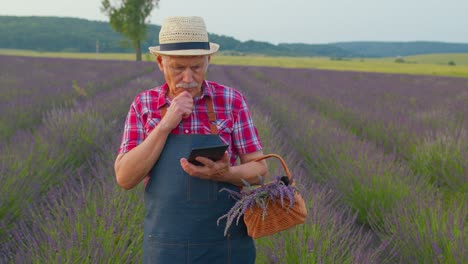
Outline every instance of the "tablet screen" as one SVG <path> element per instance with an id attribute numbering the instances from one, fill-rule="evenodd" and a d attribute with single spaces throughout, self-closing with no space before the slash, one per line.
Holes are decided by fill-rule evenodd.
<path id="1" fill-rule="evenodd" d="M 216 146 L 207 147 L 199 148 L 193 148 L 188 159 L 188 161 L 195 165 L 199 166 L 203 166 L 203 164 L 195 160 L 195 158 L 199 156 L 211 159 L 211 160 L 216 161 L 220 160 L 223 156 L 228 147 L 228 145 L 220 145 Z"/>

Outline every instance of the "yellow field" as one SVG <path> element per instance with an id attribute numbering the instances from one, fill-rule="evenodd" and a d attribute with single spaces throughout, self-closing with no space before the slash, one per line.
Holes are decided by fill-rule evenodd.
<path id="1" fill-rule="evenodd" d="M 395 58 L 369 59 L 331 60 L 330 58 L 308 57 L 277 57 L 255 56 L 228 56 L 218 55 L 212 57 L 212 64 L 228 65 L 241 65 L 266 66 L 296 68 L 310 68 L 349 71 L 358 71 L 375 72 L 413 74 L 463 77 L 468 78 L 468 54 L 436 54 L 432 55 L 425 55 L 404 57 L 404 61 L 412 63 L 395 63 Z M 135 55 L 126 53 L 73 53 L 51 52 L 43 52 L 19 50 L 12 50 L 0 49 L 0 54 L 27 56 L 54 57 L 70 58 L 93 59 L 135 60 Z M 143 54 L 143 60 L 154 60 L 150 54 Z M 447 65 L 448 61 L 454 61 L 456 66 Z"/>
<path id="2" fill-rule="evenodd" d="M 456 65 L 463 65 L 468 66 L 468 53 L 458 53 L 454 54 L 433 54 L 429 55 L 409 56 L 404 58 L 409 61 L 414 61 L 418 63 L 430 63 L 437 64 L 446 65 L 451 61 L 455 62 Z"/>
<path id="3" fill-rule="evenodd" d="M 449 62 L 453 62 L 458 65 L 468 66 L 468 53 L 449 53 L 445 54 L 436 54 L 418 55 L 401 57 L 409 64 L 429 64 L 444 65 L 448 65 Z M 381 58 L 377 59 L 366 59 L 368 60 L 375 61 L 394 62 L 396 58 Z"/>
<path id="4" fill-rule="evenodd" d="M 455 66 L 443 65 L 439 65 L 431 63 L 424 64 L 420 63 L 416 64 L 412 63 L 395 63 L 393 59 L 363 59 L 341 60 L 332 60 L 328 58 L 312 58 L 278 57 L 274 57 L 224 56 L 216 56 L 211 60 L 214 64 L 237 65 L 277 66 L 278 67 L 303 68 L 310 68 L 336 70 L 353 71 L 379 72 L 390 73 L 415 74 L 430 75 L 447 76 L 464 77 L 468 78 L 468 65 L 459 65 Z"/>
<path id="5" fill-rule="evenodd" d="M 3 55 L 29 56 L 36 57 L 51 57 L 66 58 L 89 59 L 100 59 L 107 60 L 105 59 L 116 60 L 135 60 L 135 55 L 128 53 L 98 53 L 100 54 L 92 53 L 78 53 L 56 52 L 44 52 L 25 50 L 4 49 L 0 49 L 0 54 Z"/>

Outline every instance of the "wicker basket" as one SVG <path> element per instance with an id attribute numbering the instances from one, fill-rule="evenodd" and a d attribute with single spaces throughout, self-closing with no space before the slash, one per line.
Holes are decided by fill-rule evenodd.
<path id="1" fill-rule="evenodd" d="M 294 197 L 294 205 L 289 208 L 289 201 L 286 197 L 283 206 L 279 198 L 274 201 L 268 201 L 266 217 L 263 217 L 263 209 L 257 205 L 250 209 L 246 210 L 244 217 L 244 221 L 247 227 L 248 233 L 254 239 L 274 234 L 292 227 L 296 225 L 304 223 L 307 215 L 307 211 L 304 200 L 298 192 L 295 192 Z M 273 154 L 269 154 L 256 159 L 258 161 L 272 157 L 278 158 L 282 164 L 287 177 L 291 180 L 291 174 L 284 160 L 279 155 Z"/>

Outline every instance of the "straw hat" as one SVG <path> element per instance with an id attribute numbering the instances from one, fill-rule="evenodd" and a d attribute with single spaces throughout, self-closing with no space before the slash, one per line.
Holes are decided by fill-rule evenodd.
<path id="1" fill-rule="evenodd" d="M 160 55 L 194 56 L 201 55 L 207 55 L 216 53 L 219 49 L 219 45 L 215 43 L 210 43 L 208 39 L 208 35 L 203 18 L 194 16 L 186 17 L 178 17 L 169 17 L 164 20 L 159 35 L 159 46 L 149 47 L 150 52 L 155 56 Z"/>

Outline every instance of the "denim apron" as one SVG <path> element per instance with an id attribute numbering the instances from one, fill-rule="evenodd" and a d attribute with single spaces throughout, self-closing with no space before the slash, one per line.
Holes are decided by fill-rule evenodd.
<path id="1" fill-rule="evenodd" d="M 146 213 L 144 223 L 144 238 L 143 263 L 179 264 L 196 263 L 204 264 L 221 263 L 254 263 L 256 253 L 253 239 L 247 235 L 246 227 L 242 219 L 237 226 L 234 222 L 230 227 L 228 235 L 224 236 L 225 219 L 217 226 L 217 219 L 229 211 L 236 201 L 225 192 L 218 192 L 223 188 L 238 190 L 236 186 L 226 183 L 200 179 L 189 175 L 181 168 L 180 161 L 182 157 L 188 157 L 192 148 L 224 144 L 217 134 L 215 115 L 211 99 L 207 101 L 212 134 L 208 135 L 193 134 L 189 135 L 180 135 L 170 134 L 159 158 L 150 173 L 150 178 L 145 188 L 145 201 Z M 162 115 L 166 112 L 164 108 Z"/>

